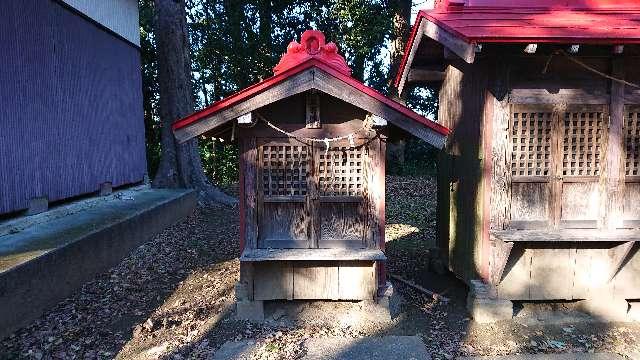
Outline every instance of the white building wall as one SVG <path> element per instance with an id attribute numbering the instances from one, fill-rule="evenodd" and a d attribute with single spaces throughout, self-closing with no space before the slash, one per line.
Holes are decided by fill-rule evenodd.
<path id="1" fill-rule="evenodd" d="M 85 15 L 136 45 L 140 47 L 139 22 L 138 4 L 137 0 L 60 0 Z"/>

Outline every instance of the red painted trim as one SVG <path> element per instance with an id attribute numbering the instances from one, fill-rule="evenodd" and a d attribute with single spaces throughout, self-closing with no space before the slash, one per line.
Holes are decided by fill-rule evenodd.
<path id="1" fill-rule="evenodd" d="M 415 41 L 417 34 L 421 22 L 424 17 L 422 14 L 425 10 L 420 10 L 418 14 L 406 46 L 404 52 L 402 60 L 395 78 L 394 85 L 396 88 L 398 87 L 404 72 L 404 70 L 407 64 L 409 55 Z"/>
<path id="2" fill-rule="evenodd" d="M 355 89 L 381 102 L 415 121 L 420 123 L 445 136 L 449 134 L 449 129 L 435 122 L 420 115 L 403 105 L 390 99 L 373 89 L 342 73 L 320 59 L 312 58 L 275 76 L 269 78 L 217 102 L 208 107 L 175 122 L 172 127 L 175 130 L 185 127 L 197 121 L 212 115 L 225 109 L 226 108 L 241 102 L 266 90 L 273 86 L 286 80 L 286 79 L 312 67 L 316 67 L 336 78 L 351 86 Z"/>
<path id="3" fill-rule="evenodd" d="M 209 116 L 238 103 L 265 90 L 310 67 L 311 63 L 319 63 L 319 60 L 315 59 L 311 59 L 307 61 L 278 74 L 246 88 L 218 101 L 207 107 L 173 123 L 172 129 L 175 130 L 185 127 L 192 123 Z"/>

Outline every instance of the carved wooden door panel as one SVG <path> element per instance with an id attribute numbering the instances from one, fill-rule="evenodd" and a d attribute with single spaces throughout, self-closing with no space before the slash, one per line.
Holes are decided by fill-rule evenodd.
<path id="1" fill-rule="evenodd" d="M 311 221 L 308 197 L 309 183 L 311 179 L 310 172 L 312 164 L 312 148 L 296 140 L 280 139 L 257 139 L 258 153 L 257 170 L 258 198 L 258 247 L 263 248 L 307 248 L 312 247 L 311 236 Z"/>
<path id="2" fill-rule="evenodd" d="M 327 150 L 323 145 L 316 147 L 314 157 L 316 166 L 319 198 L 317 215 L 319 221 L 318 248 L 365 248 L 366 203 L 365 199 L 366 177 L 366 168 L 368 164 L 368 149 L 366 145 L 357 148 L 341 147 L 332 147 Z"/>
<path id="3" fill-rule="evenodd" d="M 517 229 L 558 228 L 597 228 L 601 215 L 601 198 L 603 189 L 600 185 L 600 179 L 603 153 L 605 146 L 608 115 L 606 105 L 573 105 L 554 108 L 552 105 L 512 105 L 510 127 L 511 191 L 510 228 Z"/>

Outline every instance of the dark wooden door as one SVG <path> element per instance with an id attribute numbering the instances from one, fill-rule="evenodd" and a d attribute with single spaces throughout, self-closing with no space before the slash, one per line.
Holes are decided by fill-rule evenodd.
<path id="1" fill-rule="evenodd" d="M 602 155 L 605 148 L 607 121 L 608 117 L 606 105 L 575 105 L 556 107 L 549 105 L 512 105 L 510 127 L 511 189 L 510 228 L 518 229 L 569 228 L 597 228 L 601 217 L 601 198 L 603 189 L 600 185 Z"/>
<path id="2" fill-rule="evenodd" d="M 263 248 L 362 248 L 366 247 L 365 236 L 365 228 L 367 221 L 367 204 L 365 200 L 368 158 L 368 149 L 367 145 L 356 148 L 344 147 L 332 147 L 327 150 L 323 144 L 309 145 L 293 139 L 262 139 L 257 140 L 258 150 L 258 247 Z"/>

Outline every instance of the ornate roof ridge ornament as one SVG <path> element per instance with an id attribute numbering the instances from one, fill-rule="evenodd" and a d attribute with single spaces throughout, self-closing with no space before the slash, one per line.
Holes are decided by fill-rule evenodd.
<path id="1" fill-rule="evenodd" d="M 307 30 L 302 34 L 300 43 L 294 40 L 290 42 L 287 48 L 287 52 L 282 56 L 279 62 L 273 69 L 275 75 L 280 73 L 308 60 L 314 58 L 323 62 L 330 66 L 344 75 L 351 76 L 351 70 L 347 64 L 345 58 L 339 54 L 336 44 L 332 42 L 326 43 L 324 34 L 320 31 L 316 30 Z"/>

